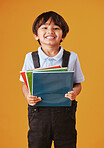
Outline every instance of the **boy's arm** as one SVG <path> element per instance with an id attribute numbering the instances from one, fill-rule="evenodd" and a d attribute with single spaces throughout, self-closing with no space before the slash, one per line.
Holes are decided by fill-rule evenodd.
<path id="1" fill-rule="evenodd" d="M 27 88 L 25 83 L 23 82 L 22 86 L 22 90 L 25 97 L 26 98 L 29 105 L 34 106 L 37 102 L 41 101 L 41 98 L 36 96 L 30 95 Z"/>
<path id="2" fill-rule="evenodd" d="M 66 94 L 65 95 L 66 98 L 68 98 L 73 101 L 73 99 L 74 101 L 76 97 L 81 91 L 81 83 L 75 83 L 73 89 L 73 91 L 71 91 Z"/>

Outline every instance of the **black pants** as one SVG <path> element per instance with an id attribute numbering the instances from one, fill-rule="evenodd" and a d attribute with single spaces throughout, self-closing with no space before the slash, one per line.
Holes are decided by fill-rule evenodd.
<path id="1" fill-rule="evenodd" d="M 28 134 L 28 142 L 29 148 L 51 148 L 52 140 L 54 140 L 54 147 L 57 148 L 76 148 L 76 143 L 77 133 L 75 127 L 75 119 L 76 103 L 77 105 L 76 100 L 71 107 L 36 107 L 28 106 L 28 110 L 29 126 L 30 128 Z"/>

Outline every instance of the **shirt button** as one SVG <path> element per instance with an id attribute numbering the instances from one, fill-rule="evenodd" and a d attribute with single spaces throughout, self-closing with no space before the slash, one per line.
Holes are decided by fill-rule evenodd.
<path id="1" fill-rule="evenodd" d="M 35 112 L 37 109 L 34 109 Z"/>

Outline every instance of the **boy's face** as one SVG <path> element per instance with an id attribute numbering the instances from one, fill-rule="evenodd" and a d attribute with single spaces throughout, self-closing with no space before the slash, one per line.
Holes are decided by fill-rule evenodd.
<path id="1" fill-rule="evenodd" d="M 50 18 L 46 23 L 40 26 L 37 31 L 37 35 L 35 35 L 35 39 L 40 41 L 41 45 L 44 46 L 45 45 L 46 46 L 50 45 L 48 46 L 57 46 L 55 45 L 59 46 L 60 42 L 60 40 L 63 40 L 62 35 L 63 34 L 62 30 L 59 26 L 55 25 L 53 21 L 52 22 Z"/>

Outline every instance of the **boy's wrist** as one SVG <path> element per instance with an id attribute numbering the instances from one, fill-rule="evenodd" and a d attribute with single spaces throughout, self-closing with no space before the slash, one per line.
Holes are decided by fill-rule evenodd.
<path id="1" fill-rule="evenodd" d="M 26 100 L 27 99 L 29 94 L 29 92 L 26 92 L 25 95 Z"/>
<path id="2" fill-rule="evenodd" d="M 76 96 L 80 93 L 81 89 L 81 83 L 79 83 L 75 84 L 75 86 L 73 88 L 74 93 Z"/>
<path id="3" fill-rule="evenodd" d="M 75 88 L 73 88 L 74 95 L 77 96 L 77 92 Z"/>

